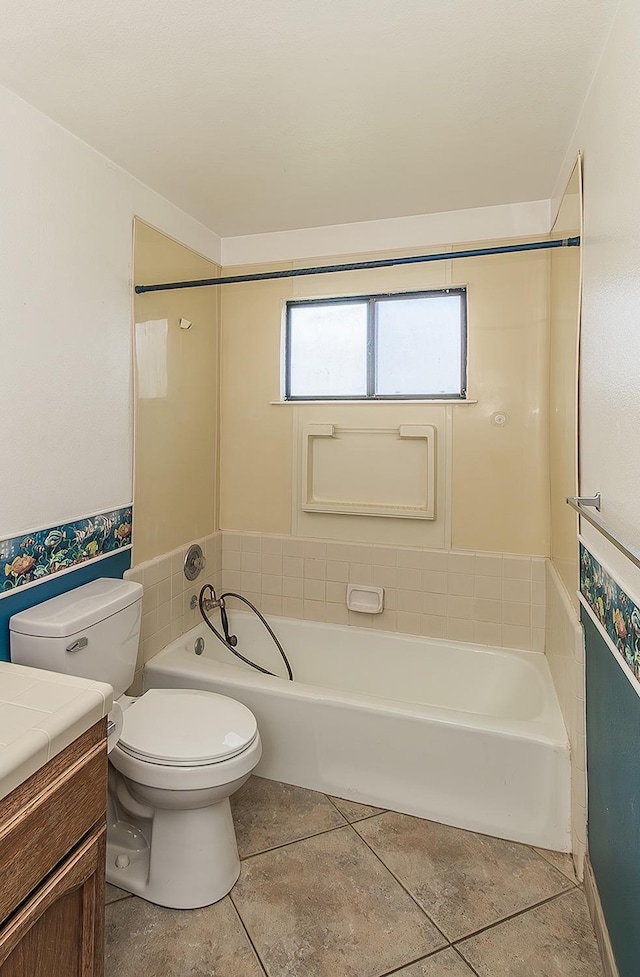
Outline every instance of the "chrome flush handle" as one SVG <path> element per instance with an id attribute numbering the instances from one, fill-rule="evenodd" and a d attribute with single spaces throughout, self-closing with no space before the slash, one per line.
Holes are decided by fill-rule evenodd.
<path id="1" fill-rule="evenodd" d="M 88 639 L 85 635 L 66 647 L 66 652 L 74 652 L 86 647 L 88 644 Z"/>

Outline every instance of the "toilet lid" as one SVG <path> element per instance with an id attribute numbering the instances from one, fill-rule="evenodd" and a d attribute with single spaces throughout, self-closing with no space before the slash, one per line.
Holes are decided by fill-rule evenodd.
<path id="1" fill-rule="evenodd" d="M 233 699 L 207 691 L 171 689 L 153 689 L 146 692 L 124 712 L 123 724 L 119 747 L 137 758 L 164 765 L 191 766 L 210 764 L 232 758 L 247 749 L 258 735 L 256 719 L 249 709 Z"/>

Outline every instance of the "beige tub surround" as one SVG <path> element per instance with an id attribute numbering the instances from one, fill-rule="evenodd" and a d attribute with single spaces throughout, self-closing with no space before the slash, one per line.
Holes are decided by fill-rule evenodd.
<path id="1" fill-rule="evenodd" d="M 576 592 L 579 584 L 578 557 L 578 516 L 566 504 L 565 497 L 578 495 L 578 355 L 580 336 L 582 248 L 562 248 L 550 252 L 549 309 L 550 313 L 549 374 L 549 465 L 551 512 L 551 559 L 577 611 Z M 562 199 L 553 230 L 558 235 L 582 235 L 582 204 L 581 163 L 578 159 Z"/>
<path id="2" fill-rule="evenodd" d="M 0 799 L 8 794 L 97 722 L 107 716 L 113 705 L 113 690 L 109 684 L 0 661 Z"/>
<path id="3" fill-rule="evenodd" d="M 218 524 L 218 428 L 219 298 L 217 289 L 189 289 L 172 292 L 150 293 L 134 296 L 135 407 L 134 498 L 136 507 L 133 560 L 136 565 L 177 549 L 184 540 L 203 537 L 215 531 Z M 134 280 L 139 283 L 216 277 L 220 267 L 142 222 L 135 220 Z"/>
<path id="4" fill-rule="evenodd" d="M 524 555 L 549 552 L 547 379 L 549 330 L 548 320 L 549 252 L 527 252 L 516 254 L 452 261 L 452 283 L 467 284 L 469 327 L 469 396 L 478 400 L 478 405 L 452 411 L 452 533 L 450 547 L 458 549 L 499 551 Z M 506 413 L 506 424 L 495 424 L 495 413 Z"/>
<path id="5" fill-rule="evenodd" d="M 141 633 L 136 673 L 133 686 L 129 691 L 133 694 L 140 694 L 143 664 L 173 641 L 199 622 L 199 611 L 191 607 L 192 597 L 198 595 L 203 585 L 209 583 L 219 592 L 222 585 L 222 533 L 216 532 L 208 536 L 193 540 L 169 552 L 135 566 L 125 572 L 124 577 L 142 584 L 144 589 Z M 201 546 L 207 565 L 195 581 L 188 581 L 184 574 L 184 559 L 189 548 L 194 542 Z"/>
<path id="6" fill-rule="evenodd" d="M 549 553 L 548 434 L 549 255 L 545 251 L 523 253 L 294 279 L 226 286 L 221 291 L 221 525 L 230 530 L 409 547 L 416 546 L 467 551 L 489 550 L 526 556 Z M 418 291 L 465 285 L 468 303 L 468 402 L 435 402 L 283 402 L 283 317 L 288 300 Z M 401 429 L 433 426 L 434 480 L 427 484 L 413 473 L 399 487 L 386 475 L 377 497 L 368 498 L 356 471 L 349 480 L 341 449 L 350 438 L 373 470 L 364 442 L 374 442 L 390 471 L 397 461 L 407 473 L 418 464 L 429 471 L 428 458 L 420 458 L 419 441 L 402 443 Z M 365 512 L 367 502 L 420 508 L 436 518 L 385 518 Z M 272 265 L 225 267 L 224 274 L 274 270 Z M 367 257 L 361 253 L 289 264 L 320 264 Z M 344 503 L 339 513 L 318 510 L 317 500 Z M 311 452 L 308 434 L 332 427 L 336 437 L 316 438 Z M 369 257 L 393 257 L 393 251 L 371 253 Z M 344 512 L 355 503 L 363 514 Z M 495 415 L 502 415 L 506 423 L 495 423 Z"/>
<path id="7" fill-rule="evenodd" d="M 550 328 L 549 357 L 549 474 L 551 533 L 550 557 L 546 569 L 546 633 L 545 648 L 571 747 L 572 813 L 572 849 L 577 875 L 582 880 L 586 840 L 587 803 L 585 727 L 585 669 L 583 628 L 579 621 L 577 593 L 579 586 L 577 515 L 566 503 L 566 497 L 578 495 L 578 354 L 580 338 L 582 247 L 554 250 L 550 255 L 549 302 Z M 553 229 L 554 235 L 582 235 L 582 191 L 581 160 L 579 156 L 561 199 Z"/>
<path id="8" fill-rule="evenodd" d="M 238 590 L 267 614 L 498 646 L 537 651 L 543 651 L 545 609 L 544 558 L 491 552 L 442 550 L 413 547 L 389 546 L 266 534 L 224 531 L 222 535 L 222 583 L 224 590 Z M 346 592 L 348 583 L 384 587 L 384 612 L 375 615 L 346 610 Z"/>

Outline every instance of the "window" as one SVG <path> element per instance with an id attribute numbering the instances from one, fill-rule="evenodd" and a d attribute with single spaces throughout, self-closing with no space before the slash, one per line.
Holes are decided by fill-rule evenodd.
<path id="1" fill-rule="evenodd" d="M 464 399 L 466 394 L 466 291 L 463 287 L 440 290 L 346 298 L 296 301 L 287 302 L 285 342 L 285 400 L 350 399 L 358 400 L 411 399 Z"/>

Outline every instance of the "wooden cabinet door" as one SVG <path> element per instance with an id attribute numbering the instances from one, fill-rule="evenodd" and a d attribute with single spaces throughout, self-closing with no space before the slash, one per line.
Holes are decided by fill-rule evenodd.
<path id="1" fill-rule="evenodd" d="M 93 831 L 36 890 L 0 929 L 0 977 L 103 977 L 104 963 L 104 888 L 106 828 L 102 827 Z"/>

